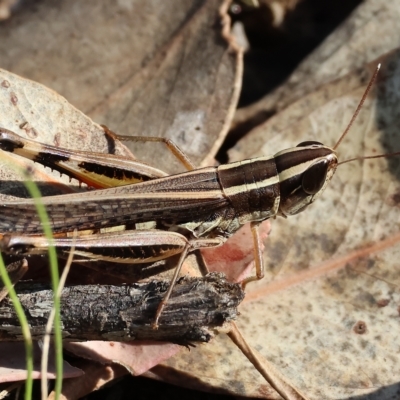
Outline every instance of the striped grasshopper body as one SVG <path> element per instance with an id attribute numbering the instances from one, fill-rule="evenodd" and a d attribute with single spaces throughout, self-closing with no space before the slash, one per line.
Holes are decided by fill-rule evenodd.
<path id="1" fill-rule="evenodd" d="M 286 216 L 295 214 L 301 211 L 319 196 L 334 173 L 337 163 L 337 156 L 333 150 L 317 142 L 303 142 L 297 147 L 282 151 L 273 156 L 262 157 L 220 166 L 200 169 L 156 179 L 147 182 L 85 193 L 55 196 L 50 196 L 42 199 L 52 221 L 51 226 L 55 233 L 87 229 L 94 229 L 154 221 L 164 229 L 175 227 L 190 231 L 194 238 L 207 237 L 228 237 L 246 222 L 262 221 L 277 215 Z M 0 223 L 0 231 L 5 232 L 35 234 L 42 234 L 42 227 L 32 200 L 21 200 L 2 204 L 2 217 Z M 10 133 L 1 128 L 0 147 L 10 152 Z"/>
<path id="2" fill-rule="evenodd" d="M 336 151 L 317 142 L 303 142 L 296 147 L 282 151 L 274 155 L 213 167 L 204 168 L 124 186 L 82 193 L 43 197 L 41 201 L 46 207 L 55 237 L 52 242 L 57 248 L 69 250 L 74 239 L 57 236 L 70 232 L 92 230 L 96 233 L 75 238 L 75 254 L 83 258 L 131 264 L 157 261 L 180 253 L 180 259 L 173 278 L 174 283 L 188 252 L 201 247 L 219 246 L 243 225 L 251 221 L 256 253 L 256 276 L 248 278 L 244 283 L 263 277 L 263 270 L 258 233 L 258 224 L 266 219 L 280 215 L 285 217 L 302 211 L 320 195 L 333 175 L 337 165 Z M 2 250 L 8 253 L 25 255 L 45 253 L 50 244 L 42 235 L 43 228 L 32 199 L 23 199 L 1 203 L 0 232 L 4 235 L 1 244 Z M 59 149 L 35 144 L 5 129 L 0 129 L 0 148 L 41 162 L 45 160 L 46 165 L 75 177 L 78 163 L 71 154 L 61 153 Z M 97 233 L 100 229 L 125 225 L 126 230 L 119 232 Z M 149 230 L 136 229 L 137 224 L 153 223 L 154 229 Z M 116 176 L 129 176 L 130 172 L 120 171 Z M 97 170 L 104 175 L 105 167 L 101 166 Z M 111 156 L 112 164 L 118 164 L 118 160 Z M 93 161 L 97 154 L 90 154 Z M 78 162 L 83 157 L 79 153 Z M 162 303 L 157 318 L 163 308 Z M 91 175 L 96 168 L 91 168 Z"/>
<path id="3" fill-rule="evenodd" d="M 198 169 L 170 176 L 144 178 L 144 182 L 83 193 L 44 197 L 42 201 L 46 208 L 55 237 L 51 243 L 42 237 L 43 227 L 37 215 L 34 201 L 29 199 L 1 203 L 0 232 L 4 235 L 0 243 L 2 250 L 9 253 L 26 254 L 42 253 L 51 245 L 66 249 L 70 248 L 73 240 L 67 237 L 58 237 L 69 232 L 95 230 L 95 234 L 74 238 L 76 253 L 80 256 L 95 260 L 105 260 L 121 263 L 140 263 L 160 260 L 180 253 L 180 259 L 170 286 L 171 291 L 188 252 L 201 247 L 219 246 L 245 223 L 251 222 L 256 256 L 256 276 L 246 279 L 243 284 L 263 277 L 262 257 L 259 244 L 258 225 L 261 221 L 277 216 L 285 217 L 299 213 L 319 197 L 332 177 L 338 165 L 338 159 L 335 150 L 353 122 L 376 76 L 376 72 L 370 83 L 350 124 L 333 149 L 318 142 L 302 142 L 298 146 L 281 151 L 274 155 L 213 167 Z M 85 160 L 82 154 L 74 160 L 74 153 L 63 153 L 58 149 L 42 145 L 35 149 L 34 144 L 5 129 L 0 129 L 0 148 L 27 157 L 82 180 L 76 170 L 85 168 Z M 99 168 L 93 168 L 93 162 L 98 155 L 91 153 L 90 174 L 121 176 L 133 175 L 130 170 L 122 171 L 121 161 L 110 155 L 110 164 L 117 165 L 117 174 L 114 168 L 108 169 L 104 162 Z M 101 233 L 100 229 L 121 226 L 127 227 L 123 232 Z M 167 293 L 165 300 L 160 306 L 156 316 L 156 324 L 170 293 Z M 136 229 L 147 223 L 153 224 L 151 230 Z"/>
<path id="4" fill-rule="evenodd" d="M 333 150 L 316 142 L 304 142 L 297 147 L 282 151 L 274 156 L 264 157 L 219 166 L 200 169 L 155 179 L 146 182 L 84 193 L 46 197 L 42 199 L 50 216 L 52 232 L 59 233 L 102 228 L 125 225 L 129 228 L 122 237 L 129 237 L 136 223 L 155 222 L 155 227 L 165 232 L 178 232 L 187 239 L 201 246 L 201 242 L 221 244 L 247 222 L 260 222 L 277 215 L 286 216 L 295 214 L 303 210 L 319 196 L 334 173 L 337 163 L 337 156 Z M 32 235 L 26 246 L 46 247 L 40 236 L 42 229 L 33 201 L 25 199 L 2 204 L 2 217 L 0 221 L 0 229 L 3 234 L 10 233 L 7 237 L 13 246 L 2 246 L 10 251 L 16 246 L 19 235 Z M 8 131 L 0 129 L 0 148 L 22 154 L 21 150 L 27 141 Z M 101 238 L 101 233 L 89 239 L 78 238 L 77 247 L 88 240 L 86 247 L 93 247 L 93 243 Z M 67 239 L 56 239 L 55 245 L 66 246 Z M 140 236 L 144 233 L 137 231 Z"/>

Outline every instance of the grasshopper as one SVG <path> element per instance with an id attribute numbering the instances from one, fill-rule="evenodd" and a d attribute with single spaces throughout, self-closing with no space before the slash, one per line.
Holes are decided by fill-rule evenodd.
<path id="1" fill-rule="evenodd" d="M 321 195 L 339 165 L 336 150 L 357 116 L 378 72 L 378 67 L 367 88 L 348 126 L 332 149 L 316 141 L 307 141 L 273 155 L 212 167 L 191 170 L 179 174 L 167 176 L 161 171 L 137 164 L 133 167 L 117 157 L 66 151 L 24 139 L 6 129 L 0 128 L 0 149 L 27 157 L 97 187 L 101 186 L 101 176 L 107 176 L 107 187 L 114 178 L 127 177 L 143 182 L 82 193 L 43 197 L 42 201 L 47 210 L 55 237 L 51 243 L 42 236 L 43 228 L 32 199 L 24 199 L 1 203 L 0 231 L 3 235 L 0 248 L 7 253 L 27 255 L 44 253 L 51 244 L 65 252 L 71 247 L 72 239 L 66 236 L 67 232 L 91 230 L 95 232 L 75 238 L 75 253 L 83 258 L 129 264 L 160 261 L 176 254 L 181 254 L 169 289 L 159 307 L 155 319 L 155 327 L 169 297 L 187 254 L 195 249 L 221 245 L 244 224 L 251 223 L 255 252 L 255 275 L 244 280 L 243 286 L 251 281 L 261 279 L 264 275 L 258 228 L 260 222 L 275 216 L 287 217 L 303 211 Z M 177 147 L 174 152 L 190 170 L 191 164 Z M 122 226 L 126 229 L 118 232 L 100 232 L 104 228 Z M 152 229 L 137 229 L 150 222 Z"/>

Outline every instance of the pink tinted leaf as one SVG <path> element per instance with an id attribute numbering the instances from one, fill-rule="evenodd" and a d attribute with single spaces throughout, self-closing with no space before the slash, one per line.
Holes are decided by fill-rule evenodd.
<path id="1" fill-rule="evenodd" d="M 23 342 L 14 342 L 10 343 L 6 342 L 0 342 L 0 383 L 4 382 L 21 381 L 26 380 L 26 372 L 25 368 L 26 364 L 25 348 Z M 41 379 L 40 369 L 41 349 L 36 342 L 34 345 L 34 364 L 33 379 Z M 68 363 L 64 361 L 63 366 L 64 374 L 65 378 L 70 378 L 79 376 L 83 374 L 81 370 L 72 366 Z M 50 349 L 50 356 L 48 374 L 49 379 L 55 378 L 54 357 L 54 353 Z"/>
<path id="2" fill-rule="evenodd" d="M 139 375 L 180 351 L 182 346 L 169 343 L 157 342 L 146 342 L 142 341 L 134 342 L 116 342 L 94 341 L 90 341 L 85 343 L 77 342 L 65 343 L 64 348 L 69 351 L 80 357 L 87 358 L 104 364 L 112 362 L 117 363 L 125 367 L 133 375 Z"/>

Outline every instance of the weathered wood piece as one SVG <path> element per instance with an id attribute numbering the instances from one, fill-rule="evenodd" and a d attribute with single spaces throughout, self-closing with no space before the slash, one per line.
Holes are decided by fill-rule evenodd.
<path id="1" fill-rule="evenodd" d="M 120 286 L 103 285 L 83 285 L 64 287 L 61 299 L 61 316 L 64 338 L 71 341 L 88 340 L 111 340 L 115 341 L 152 340 L 169 341 L 181 344 L 188 344 L 192 342 L 208 342 L 213 335 L 213 328 L 219 327 L 237 316 L 237 307 L 244 295 L 240 285 L 227 282 L 224 275 L 219 273 L 212 273 L 200 278 L 184 277 L 177 281 L 170 298 L 159 320 L 159 328 L 156 330 L 152 328 L 156 311 L 169 286 L 169 281 L 159 280 Z M 16 284 L 16 290 L 28 319 L 34 339 L 42 339 L 46 322 L 51 310 L 53 293 L 48 286 L 26 282 Z M 0 340 L 22 340 L 21 330 L 11 301 L 8 297 L 0 303 Z"/>

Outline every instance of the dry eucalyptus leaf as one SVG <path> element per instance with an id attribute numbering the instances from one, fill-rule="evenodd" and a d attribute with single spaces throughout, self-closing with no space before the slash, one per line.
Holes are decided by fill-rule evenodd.
<path id="1" fill-rule="evenodd" d="M 340 399 L 366 395 L 370 399 L 393 399 L 400 390 L 400 359 L 398 334 L 400 327 L 400 301 L 398 260 L 400 256 L 399 177 L 399 158 L 358 161 L 340 166 L 324 194 L 304 212 L 291 218 L 272 221 L 272 232 L 266 244 L 265 262 L 268 276 L 258 283 L 248 287 L 238 324 L 249 343 L 271 362 L 297 387 L 313 399 Z M 249 156 L 273 153 L 306 140 L 316 140 L 332 146 L 349 121 L 366 87 L 367 82 L 378 62 L 373 63 L 304 97 L 249 134 L 240 144 L 240 149 L 246 149 L 249 143 L 255 141 L 258 145 Z M 376 154 L 399 150 L 400 52 L 394 52 L 381 59 L 383 67 L 376 84 L 346 139 L 338 148 L 339 161 L 361 155 Z M 213 343 L 184 361 L 169 360 L 166 365 L 179 365 L 186 375 L 196 376 L 202 388 L 219 380 L 224 392 L 230 388 L 241 395 L 269 398 L 262 380 L 254 380 L 253 372 L 246 373 L 249 369 L 237 359 L 227 367 L 230 375 L 238 379 L 237 386 L 231 386 L 226 374 L 212 367 L 220 359 L 227 359 L 231 350 Z M 279 135 L 265 141 L 271 131 Z M 210 364 L 209 371 L 196 365 Z M 317 99 L 321 102 L 319 107 L 314 106 Z"/>
<path id="2" fill-rule="evenodd" d="M 69 351 L 80 357 L 90 359 L 103 364 L 107 364 L 111 362 L 117 363 L 123 366 L 133 375 L 140 375 L 169 357 L 181 350 L 181 346 L 174 344 L 169 344 L 166 350 L 166 343 L 150 341 L 146 342 L 110 342 L 90 341 L 85 343 L 77 342 L 65 343 L 64 348 Z"/>
<path id="3" fill-rule="evenodd" d="M 78 149 L 83 151 L 108 152 L 108 142 L 105 136 L 103 128 L 70 104 L 66 99 L 42 85 L 11 73 L 5 70 L 0 69 L 0 127 L 8 129 L 24 137 L 55 146 L 71 149 Z M 1 163 L 1 174 L 2 182 L 9 180 L 23 180 L 24 178 L 12 167 L 15 163 L 21 166 L 28 165 L 18 156 L 3 153 Z M 69 183 L 68 178 L 60 179 L 60 173 L 51 173 L 49 168 L 45 168 L 36 164 L 30 163 L 36 181 L 48 181 L 64 183 Z M 130 152 L 121 143 L 115 143 L 115 154 L 130 156 Z"/>
<path id="4" fill-rule="evenodd" d="M 61 395 L 61 400 L 76 400 L 80 399 L 94 391 L 98 390 L 111 381 L 122 377 L 126 374 L 126 370 L 122 367 L 115 364 L 107 365 L 103 365 L 93 362 L 86 362 L 86 360 L 77 364 L 84 373 L 83 375 L 74 379 L 64 380 Z M 47 400 L 54 400 L 56 399 L 54 391 L 48 396 Z"/>
<path id="5" fill-rule="evenodd" d="M 22 381 L 26 380 L 26 356 L 24 343 L 11 343 L 2 342 L 0 345 L 1 363 L 0 368 L 0 383 L 9 382 Z M 33 347 L 34 356 L 33 377 L 35 379 L 40 379 L 41 373 L 40 360 L 41 350 L 38 344 L 36 342 Z M 72 366 L 64 360 L 63 365 L 64 374 L 65 378 L 75 378 L 83 375 L 83 372 L 78 368 Z M 54 354 L 50 351 L 50 360 L 48 370 L 48 379 L 55 379 Z"/>
<path id="6" fill-rule="evenodd" d="M 210 272 L 223 272 L 226 276 L 227 280 L 233 282 L 240 282 L 253 273 L 254 249 L 254 243 L 249 224 L 247 224 L 239 230 L 221 247 L 206 249 L 201 250 L 204 259 Z M 261 241 L 265 241 L 270 232 L 270 221 L 264 221 L 259 227 Z"/>
<path id="7" fill-rule="evenodd" d="M 389 2 L 384 0 L 364 0 L 342 26 L 337 29 L 309 56 L 299 66 L 285 84 L 256 103 L 238 110 L 235 116 L 234 124 L 241 124 L 259 115 L 268 115 L 272 112 L 278 112 L 308 93 L 333 80 L 342 77 L 357 68 L 398 47 L 400 39 L 400 33 L 397 28 L 400 15 L 400 3 L 396 1 Z"/>
<path id="8" fill-rule="evenodd" d="M 182 352 L 177 356 L 171 358 L 167 361 L 145 373 L 144 376 L 165 381 L 177 385 L 213 393 L 235 395 L 273 400 L 280 400 L 281 398 L 275 390 L 270 387 L 255 369 L 254 367 L 232 343 L 227 335 L 219 335 L 213 342 L 206 345 L 200 345 L 188 352 Z"/>
<path id="9" fill-rule="evenodd" d="M 0 25 L 0 61 L 3 68 L 42 83 L 63 95 L 78 108 L 98 122 L 121 134 L 128 135 L 163 136 L 174 140 L 189 156 L 196 165 L 211 162 L 229 127 L 237 101 L 241 81 L 242 57 L 230 36 L 227 12 L 230 1 L 198 0 L 192 1 L 178 0 L 173 3 L 157 0 L 108 2 L 104 0 L 93 3 L 79 1 L 57 2 L 46 0 L 25 7 L 6 24 Z M 167 156 L 164 146 L 153 146 L 145 160 L 167 171 L 172 158 Z M 136 155 L 144 146 L 134 146 Z"/>

